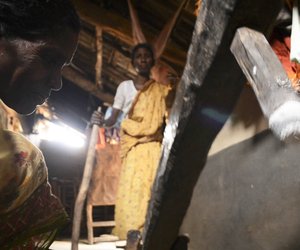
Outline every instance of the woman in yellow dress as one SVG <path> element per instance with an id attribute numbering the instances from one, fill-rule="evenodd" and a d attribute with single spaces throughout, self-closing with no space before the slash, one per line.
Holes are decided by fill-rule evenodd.
<path id="1" fill-rule="evenodd" d="M 115 205 L 115 227 L 112 233 L 122 239 L 126 239 L 128 231 L 133 230 L 142 231 L 144 226 L 146 213 L 151 194 L 151 188 L 155 177 L 160 155 L 161 145 L 167 112 L 171 105 L 174 94 L 171 84 L 176 77 L 170 73 L 164 73 L 163 82 L 159 82 L 150 78 L 150 73 L 155 62 L 152 47 L 146 43 L 140 43 L 135 46 L 132 51 L 132 63 L 137 73 L 136 79 L 122 82 L 132 82 L 135 89 L 135 94 L 127 92 L 133 88 L 127 88 L 128 91 L 122 91 L 120 86 L 118 88 L 113 107 L 112 115 L 103 121 L 103 117 L 99 112 L 95 111 L 92 116 L 91 123 L 100 125 L 106 127 L 112 126 L 116 121 L 117 115 L 122 111 L 125 117 L 121 123 L 121 153 L 122 165 L 117 195 Z M 126 111 L 130 105 L 128 113 Z"/>
<path id="2" fill-rule="evenodd" d="M 132 56 L 132 63 L 138 74 L 134 82 L 135 86 L 138 91 L 127 115 L 121 124 L 121 149 L 122 167 L 115 207 L 115 218 L 116 226 L 113 233 L 121 239 L 125 239 L 129 230 L 143 230 L 148 203 L 151 195 L 151 188 L 155 177 L 160 155 L 161 145 L 165 123 L 166 113 L 169 107 L 169 97 L 171 93 L 171 86 L 160 83 L 150 79 L 150 71 L 154 63 L 153 51 L 150 46 L 142 46 L 139 44 L 133 49 Z"/>

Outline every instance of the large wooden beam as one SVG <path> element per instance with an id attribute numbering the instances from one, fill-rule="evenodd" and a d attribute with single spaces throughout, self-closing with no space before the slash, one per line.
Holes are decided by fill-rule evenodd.
<path id="1" fill-rule="evenodd" d="M 72 82 L 76 85 L 88 92 L 90 93 L 104 102 L 106 102 L 112 104 L 113 102 L 113 96 L 109 94 L 101 92 L 97 86 L 97 85 L 93 83 L 94 82 L 88 80 L 80 73 L 71 67 L 64 67 L 63 71 L 62 72 L 63 77 Z"/>
<path id="2" fill-rule="evenodd" d="M 103 31 L 111 34 L 117 37 L 124 42 L 130 45 L 134 45 L 133 41 L 131 27 L 131 21 L 120 16 L 101 8 L 101 7 L 88 1 L 80 0 L 72 0 L 73 3 L 76 9 L 79 14 L 81 19 L 95 26 L 99 26 Z M 170 41 L 167 46 L 163 55 L 170 62 L 180 66 L 184 67 L 185 62 L 186 58 L 186 52 L 179 47 L 172 41 Z M 147 38 L 151 41 L 158 34 L 154 34 L 152 31 L 144 30 L 143 31 Z"/>
<path id="3" fill-rule="evenodd" d="M 230 46 L 236 30 L 240 26 L 247 26 L 260 31 L 265 34 L 269 32 L 282 4 L 281 0 L 209 0 L 203 1 L 201 10 L 197 19 L 185 69 L 180 83 L 168 125 L 165 130 L 161 161 L 153 188 L 153 192 L 148 211 L 144 234 L 144 250 L 169 250 L 177 235 L 184 216 L 189 204 L 195 184 L 205 164 L 209 149 L 214 139 L 224 124 L 231 112 L 240 94 L 245 79 L 239 66 L 230 51 Z"/>
<path id="4" fill-rule="evenodd" d="M 251 29 L 244 27 L 238 29 L 231 45 L 231 50 L 235 57 L 258 99 L 264 114 L 269 119 L 270 114 L 279 106 L 283 103 L 284 99 L 282 97 L 287 93 L 292 93 L 291 99 L 298 99 L 296 95 L 292 90 L 290 81 L 283 67 L 278 58 L 270 46 L 266 38 L 261 33 Z"/>

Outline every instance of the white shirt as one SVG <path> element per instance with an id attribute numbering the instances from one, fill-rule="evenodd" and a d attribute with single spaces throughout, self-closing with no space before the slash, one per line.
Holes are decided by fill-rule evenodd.
<path id="1" fill-rule="evenodd" d="M 125 117 L 127 117 L 126 116 L 130 109 L 133 101 L 138 91 L 137 91 L 132 80 L 128 80 L 121 82 L 117 89 L 117 91 L 114 100 L 113 108 L 118 109 L 122 111 Z"/>

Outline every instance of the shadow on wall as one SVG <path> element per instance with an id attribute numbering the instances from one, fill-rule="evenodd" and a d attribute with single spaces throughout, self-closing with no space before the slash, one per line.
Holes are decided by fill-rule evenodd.
<path id="1" fill-rule="evenodd" d="M 222 129 L 217 136 L 213 143 L 209 152 L 209 156 L 214 154 L 230 146 L 240 142 L 251 137 L 260 132 L 267 129 L 268 125 L 267 121 L 264 117 L 255 95 L 252 89 L 249 85 L 245 85 L 245 86 L 242 92 L 234 110 Z"/>

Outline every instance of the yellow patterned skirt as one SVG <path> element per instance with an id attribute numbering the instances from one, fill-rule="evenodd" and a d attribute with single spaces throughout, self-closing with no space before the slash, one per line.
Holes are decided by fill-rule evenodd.
<path id="1" fill-rule="evenodd" d="M 126 239 L 127 232 L 130 230 L 138 230 L 142 231 L 144 226 L 147 209 L 151 194 L 151 188 L 155 177 L 160 155 L 161 143 L 159 142 L 148 142 L 134 146 L 127 154 L 123 161 L 115 208 L 115 218 L 116 226 L 113 233 L 121 239 Z"/>

